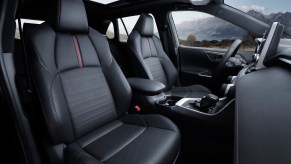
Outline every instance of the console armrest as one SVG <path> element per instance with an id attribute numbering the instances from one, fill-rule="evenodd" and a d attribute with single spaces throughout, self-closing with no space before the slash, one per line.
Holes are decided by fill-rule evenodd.
<path id="1" fill-rule="evenodd" d="M 145 79 L 139 78 L 128 78 L 129 85 L 130 85 L 133 91 L 139 94 L 150 96 L 155 95 L 157 95 L 161 93 L 165 90 L 166 86 L 160 82 L 152 80 Z"/>

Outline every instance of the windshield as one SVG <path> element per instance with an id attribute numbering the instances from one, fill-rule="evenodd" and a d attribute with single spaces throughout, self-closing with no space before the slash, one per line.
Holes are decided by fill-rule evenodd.
<path id="1" fill-rule="evenodd" d="M 285 32 L 289 35 L 291 35 L 291 0 L 240 0 L 224 0 L 224 3 L 228 5 L 238 9 L 270 25 L 274 22 L 279 22 L 285 26 Z"/>

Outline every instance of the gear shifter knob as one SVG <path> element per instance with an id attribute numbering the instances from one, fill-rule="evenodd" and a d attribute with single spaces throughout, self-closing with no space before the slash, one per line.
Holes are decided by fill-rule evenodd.
<path id="1" fill-rule="evenodd" d="M 200 109 L 205 109 L 209 108 L 213 106 L 219 101 L 219 97 L 216 97 L 218 96 L 211 94 L 209 94 L 205 96 L 199 101 L 194 102 L 194 105 Z"/>

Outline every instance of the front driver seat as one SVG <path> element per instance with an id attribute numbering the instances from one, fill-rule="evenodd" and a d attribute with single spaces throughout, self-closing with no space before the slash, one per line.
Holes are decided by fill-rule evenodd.
<path id="1" fill-rule="evenodd" d="M 186 97 L 193 98 L 199 98 L 211 93 L 209 89 L 203 86 L 199 85 L 195 85 L 184 87 L 179 87 L 173 88 L 174 83 L 178 80 L 178 73 L 176 69 L 164 51 L 160 39 L 154 34 L 153 17 L 147 14 L 142 14 L 136 24 L 132 32 L 129 37 L 128 42 L 129 49 L 132 53 L 132 64 L 135 68 L 136 75 L 139 77 L 158 81 L 164 84 L 168 88 L 166 94 L 170 95 Z"/>
<path id="2" fill-rule="evenodd" d="M 27 46 L 31 55 L 31 67 L 32 74 L 41 102 L 48 134 L 52 145 L 64 145 L 64 150 L 58 151 L 58 156 L 64 152 L 64 158 L 67 163 L 89 163 L 91 164 L 100 163 L 137 164 L 138 163 L 148 164 L 153 163 L 173 163 L 180 149 L 180 134 L 178 129 L 175 124 L 168 119 L 160 115 L 131 115 L 125 114 L 130 107 L 132 92 L 128 83 L 110 52 L 106 38 L 101 34 L 88 26 L 87 18 L 85 8 L 82 0 L 58 0 L 53 13 L 48 22 L 44 23 L 37 27 L 29 38 L 30 42 Z"/>

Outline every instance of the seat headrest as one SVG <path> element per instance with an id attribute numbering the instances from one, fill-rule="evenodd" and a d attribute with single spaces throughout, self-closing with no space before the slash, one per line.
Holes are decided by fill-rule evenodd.
<path id="1" fill-rule="evenodd" d="M 136 24 L 134 28 L 134 30 L 135 30 L 141 35 L 146 37 L 150 37 L 154 35 L 154 27 L 153 20 L 152 16 L 151 16 L 147 14 L 141 14 L 141 15 Z"/>
<path id="2" fill-rule="evenodd" d="M 48 22 L 57 32 L 74 33 L 88 33 L 89 30 L 87 16 L 84 4 L 82 0 L 55 0 L 56 2 L 54 6 L 52 6 L 52 9 L 51 14 L 49 17 Z"/>

